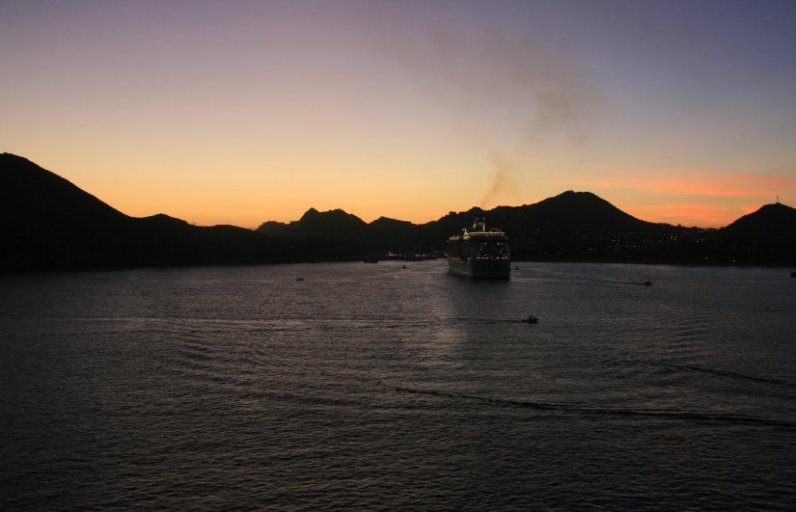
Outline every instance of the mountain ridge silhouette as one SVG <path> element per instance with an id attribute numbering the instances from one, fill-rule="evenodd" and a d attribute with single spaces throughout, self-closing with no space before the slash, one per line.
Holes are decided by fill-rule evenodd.
<path id="1" fill-rule="evenodd" d="M 796 210 L 783 204 L 766 205 L 720 229 L 687 228 L 639 220 L 591 192 L 567 191 L 534 204 L 452 212 L 422 225 L 383 216 L 369 223 L 341 209 L 322 212 L 310 207 L 299 220 L 286 223 L 267 221 L 254 230 L 233 226 L 196 226 L 161 213 L 141 218 L 128 216 L 63 178 L 22 157 L 3 152 L 0 156 L 0 229 L 4 235 L 0 240 L 0 270 L 77 270 L 152 266 L 215 265 L 377 259 L 389 254 L 441 253 L 447 237 L 470 225 L 476 217 L 486 217 L 488 224 L 505 230 L 510 237 L 514 258 L 545 261 L 601 261 L 651 263 L 790 265 L 796 264 Z"/>

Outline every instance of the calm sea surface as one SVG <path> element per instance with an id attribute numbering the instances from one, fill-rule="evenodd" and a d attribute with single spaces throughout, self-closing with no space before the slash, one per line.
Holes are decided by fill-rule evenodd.
<path id="1" fill-rule="evenodd" d="M 793 510 L 796 506 L 796 281 L 787 269 L 650 267 L 646 266 L 521 263 L 508 282 L 478 282 L 446 274 L 445 261 L 427 261 L 180 269 L 39 275 L 0 276 L 0 510 L 220 510 Z M 540 319 L 536 326 L 519 321 L 531 313 Z"/>

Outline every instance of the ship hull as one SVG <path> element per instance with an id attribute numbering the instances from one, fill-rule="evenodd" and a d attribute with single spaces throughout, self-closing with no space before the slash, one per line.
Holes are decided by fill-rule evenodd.
<path id="1" fill-rule="evenodd" d="M 475 278 L 498 279 L 505 279 L 510 277 L 511 268 L 509 261 L 496 261 L 478 262 L 466 261 L 459 258 L 448 257 L 449 271 L 454 274 Z"/>

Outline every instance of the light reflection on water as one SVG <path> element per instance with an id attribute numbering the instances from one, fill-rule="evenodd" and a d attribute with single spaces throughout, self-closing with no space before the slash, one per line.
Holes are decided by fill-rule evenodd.
<path id="1" fill-rule="evenodd" d="M 0 507 L 13 510 L 161 509 L 518 509 L 699 510 L 788 509 L 796 499 L 796 351 L 792 310 L 796 289 L 786 270 L 521 263 L 509 282 L 472 281 L 445 274 L 443 261 L 414 263 L 330 264 L 127 271 L 107 273 L 1 276 L 0 414 L 3 440 Z M 521 323 L 531 313 L 540 324 Z"/>

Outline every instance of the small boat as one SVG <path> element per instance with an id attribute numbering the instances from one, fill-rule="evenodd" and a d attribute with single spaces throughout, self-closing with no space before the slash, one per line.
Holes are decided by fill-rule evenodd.
<path id="1" fill-rule="evenodd" d="M 644 286 L 648 286 L 648 287 L 652 286 L 652 282 L 650 280 L 646 280 L 641 284 Z"/>
<path id="2" fill-rule="evenodd" d="M 529 315 L 527 318 L 522 320 L 523 323 L 536 324 L 538 323 L 538 318 L 532 315 Z"/>

